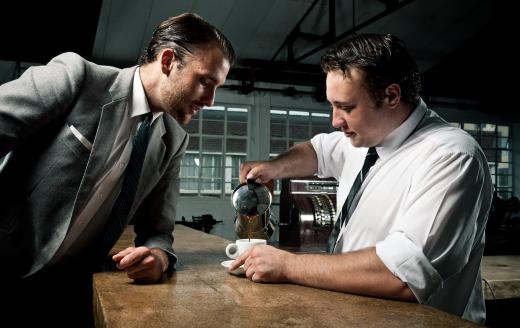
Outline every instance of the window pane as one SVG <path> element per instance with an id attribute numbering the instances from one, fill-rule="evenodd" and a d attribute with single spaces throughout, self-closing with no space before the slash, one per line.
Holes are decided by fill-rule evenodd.
<path id="1" fill-rule="evenodd" d="M 202 158 L 201 177 L 206 178 L 221 178 L 222 166 L 222 155 L 214 155 L 202 154 Z"/>
<path id="2" fill-rule="evenodd" d="M 512 187 L 512 176 L 508 175 L 499 175 L 498 178 L 498 183 L 497 187 Z"/>
<path id="3" fill-rule="evenodd" d="M 213 110 L 205 109 L 203 113 L 202 130 L 202 134 L 223 135 L 224 133 L 224 128 L 225 112 L 220 110 Z"/>
<path id="4" fill-rule="evenodd" d="M 482 148 L 496 148 L 496 138 L 494 135 L 490 136 L 482 134 L 480 144 Z"/>
<path id="5" fill-rule="evenodd" d="M 478 133 L 479 129 L 479 125 L 471 123 L 464 123 L 464 130 L 465 130 L 472 134 L 472 135 L 476 135 Z"/>
<path id="6" fill-rule="evenodd" d="M 283 124 L 277 123 L 271 123 L 271 136 L 274 137 L 285 137 L 286 135 L 286 127 L 284 122 Z"/>
<path id="7" fill-rule="evenodd" d="M 485 123 L 486 124 L 481 124 L 481 130 L 483 133 L 490 134 L 495 134 L 496 129 L 496 125 L 495 124 L 491 124 Z"/>
<path id="8" fill-rule="evenodd" d="M 501 174 L 508 175 L 512 175 L 512 167 L 511 163 L 498 163 L 498 172 L 496 173 Z"/>
<path id="9" fill-rule="evenodd" d="M 180 185 L 180 189 L 181 193 L 198 193 L 198 187 L 199 179 L 197 178 L 182 178 L 181 181 Z"/>
<path id="10" fill-rule="evenodd" d="M 199 119 L 192 118 L 185 128 L 186 131 L 190 134 L 198 133 L 199 131 Z"/>
<path id="11" fill-rule="evenodd" d="M 311 116 L 311 124 L 312 126 L 311 131 L 311 135 L 308 137 L 311 137 L 320 133 L 327 133 L 331 131 L 332 131 L 331 118 L 330 118 L 327 113 L 327 116 Z"/>
<path id="12" fill-rule="evenodd" d="M 507 189 L 503 190 L 498 190 L 497 193 L 500 198 L 505 199 L 510 199 L 508 198 L 512 197 L 512 191 Z"/>
<path id="13" fill-rule="evenodd" d="M 229 122 L 228 120 L 227 133 L 228 135 L 243 136 L 247 136 L 247 122 Z"/>
<path id="14" fill-rule="evenodd" d="M 247 139 L 229 138 L 227 138 L 226 143 L 226 151 L 228 154 L 231 153 L 240 153 L 247 154 Z"/>
<path id="15" fill-rule="evenodd" d="M 500 156 L 499 161 L 502 162 L 511 162 L 511 151 L 501 151 L 499 152 Z"/>
<path id="16" fill-rule="evenodd" d="M 207 178 L 202 178 L 200 182 L 201 188 L 201 194 L 203 195 L 216 196 L 220 196 L 221 192 L 221 187 L 222 183 L 221 179 L 217 178 L 205 179 Z"/>
<path id="17" fill-rule="evenodd" d="M 485 149 L 484 152 L 488 162 L 495 162 L 497 161 L 496 156 L 496 150 L 494 149 L 488 150 L 490 149 Z"/>
<path id="18" fill-rule="evenodd" d="M 270 154 L 278 154 L 282 153 L 288 149 L 287 145 L 286 140 L 276 139 L 271 139 L 270 144 Z"/>
<path id="19" fill-rule="evenodd" d="M 193 154 L 187 153 L 181 161 L 181 171 L 180 175 L 183 177 L 191 177 L 195 178 L 198 177 L 199 171 L 199 161 L 198 154 Z"/>
<path id="20" fill-rule="evenodd" d="M 499 136 L 504 137 L 508 137 L 509 135 L 509 126 L 500 126 L 500 124 L 497 128 L 498 137 Z"/>
<path id="21" fill-rule="evenodd" d="M 189 138 L 189 140 L 187 148 L 188 151 L 196 151 L 198 154 L 199 148 L 199 136 L 194 135 L 190 135 Z"/>
<path id="22" fill-rule="evenodd" d="M 300 139 L 304 140 L 309 138 L 309 126 L 308 124 L 302 125 L 304 124 L 295 124 L 291 122 L 289 128 L 289 137 L 295 139 Z"/>
<path id="23" fill-rule="evenodd" d="M 500 148 L 511 149 L 511 145 L 509 141 L 509 138 L 498 138 L 498 148 Z"/>
<path id="24" fill-rule="evenodd" d="M 202 151 L 207 152 L 215 152 L 222 153 L 223 149 L 222 148 L 222 138 L 208 137 L 203 137 L 202 140 Z"/>

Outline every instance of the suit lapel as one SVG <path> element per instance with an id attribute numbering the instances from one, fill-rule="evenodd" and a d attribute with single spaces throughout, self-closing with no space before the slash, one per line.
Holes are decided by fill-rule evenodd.
<path id="1" fill-rule="evenodd" d="M 110 153 L 113 142 L 115 139 L 121 122 L 125 113 L 126 101 L 120 100 L 107 104 L 103 107 L 101 116 L 94 141 L 92 149 L 77 195 L 71 217 L 75 217 L 85 204 L 94 187 L 95 184 L 102 172 L 101 172 Z"/>

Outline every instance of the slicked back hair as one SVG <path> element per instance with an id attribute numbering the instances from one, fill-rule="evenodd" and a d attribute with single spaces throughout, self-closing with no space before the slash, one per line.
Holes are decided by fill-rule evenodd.
<path id="1" fill-rule="evenodd" d="M 143 50 L 142 54 L 139 59 L 138 64 L 141 65 L 155 61 L 160 51 L 166 48 L 172 48 L 178 61 L 182 65 L 185 57 L 190 54 L 194 54 L 198 50 L 203 49 L 209 46 L 215 46 L 220 49 L 231 65 L 233 65 L 235 58 L 234 50 L 229 40 L 215 27 L 210 24 L 197 14 L 189 13 L 185 13 L 180 15 L 171 17 L 162 22 L 155 30 L 147 48 Z"/>

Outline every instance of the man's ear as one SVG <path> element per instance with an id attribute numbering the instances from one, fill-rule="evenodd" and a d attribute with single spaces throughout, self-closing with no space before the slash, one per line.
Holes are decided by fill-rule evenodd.
<path id="1" fill-rule="evenodd" d="M 169 75 L 175 64 L 175 52 L 170 48 L 165 48 L 160 52 L 159 56 L 159 60 L 161 64 L 162 72 L 167 75 Z"/>
<path id="2" fill-rule="evenodd" d="M 399 104 L 401 95 L 401 90 L 399 85 L 394 83 L 390 85 L 385 89 L 385 100 L 390 107 L 395 107 Z"/>

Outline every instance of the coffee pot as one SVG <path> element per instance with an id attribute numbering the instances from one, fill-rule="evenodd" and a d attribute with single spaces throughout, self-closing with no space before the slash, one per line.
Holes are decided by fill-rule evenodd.
<path id="1" fill-rule="evenodd" d="M 263 184 L 258 183 L 253 179 L 248 179 L 247 182 L 236 187 L 233 192 L 231 198 L 231 202 L 237 213 L 235 224 L 235 231 L 238 237 L 241 238 L 269 239 L 274 232 L 275 226 L 270 217 L 270 206 L 272 202 L 272 195 L 268 188 Z"/>

